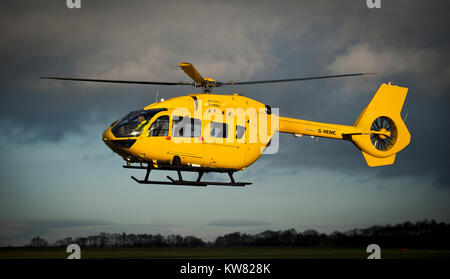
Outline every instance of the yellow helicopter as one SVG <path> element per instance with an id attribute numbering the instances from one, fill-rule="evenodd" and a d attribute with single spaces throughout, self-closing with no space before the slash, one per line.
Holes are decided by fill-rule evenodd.
<path id="1" fill-rule="evenodd" d="M 225 95 L 212 94 L 212 87 L 298 81 L 367 75 L 373 73 L 363 73 L 309 77 L 289 79 L 236 82 L 221 82 L 202 77 L 191 63 L 184 62 L 178 65 L 194 82 L 162 82 L 96 79 L 53 77 L 41 77 L 47 79 L 99 82 L 165 85 L 187 85 L 203 88 L 203 93 L 193 94 L 155 102 L 140 110 L 131 112 L 121 119 L 116 121 L 104 131 L 102 138 L 105 144 L 128 163 L 122 167 L 146 170 L 145 178 L 141 180 L 132 177 L 137 183 L 200 186 L 214 185 L 225 186 L 245 186 L 252 182 L 236 182 L 233 177 L 234 172 L 243 170 L 256 161 L 271 144 L 278 132 L 292 134 L 297 137 L 305 135 L 351 141 L 362 153 L 369 167 L 393 164 L 397 153 L 410 143 L 410 134 L 400 114 L 408 89 L 390 84 L 382 84 L 369 104 L 361 113 L 353 126 L 322 123 L 278 116 L 275 110 L 269 106 L 239 94 Z M 177 171 L 178 179 L 167 176 L 167 181 L 148 180 L 152 170 Z M 202 181 L 203 174 L 211 172 L 228 173 L 231 182 Z M 199 173 L 196 180 L 184 180 L 181 172 L 190 172 Z"/>

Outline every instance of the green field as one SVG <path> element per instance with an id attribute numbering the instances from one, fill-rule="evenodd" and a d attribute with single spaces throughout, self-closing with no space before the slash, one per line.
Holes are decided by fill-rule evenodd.
<path id="1" fill-rule="evenodd" d="M 81 258 L 86 259 L 363 259 L 367 258 L 369 254 L 365 252 L 365 249 L 345 248 L 330 248 L 316 247 L 312 248 L 294 247 L 245 247 L 241 248 L 81 248 Z M 48 248 L 44 249 L 28 248 L 0 248 L 0 259 L 65 259 L 69 254 L 65 252 L 65 248 Z M 450 250 L 402 249 L 381 249 L 381 259 L 450 259 Z"/>

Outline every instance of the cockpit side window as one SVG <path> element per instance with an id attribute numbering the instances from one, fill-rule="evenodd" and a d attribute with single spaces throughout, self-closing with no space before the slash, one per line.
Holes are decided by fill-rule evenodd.
<path id="1" fill-rule="evenodd" d="M 136 137 L 140 135 L 145 127 L 153 116 L 162 111 L 168 110 L 164 108 L 155 109 L 143 110 L 135 111 L 128 114 L 122 119 L 115 124 L 114 125 L 111 130 L 115 137 L 119 138 L 122 137 Z"/>
<path id="2" fill-rule="evenodd" d="M 154 121 L 149 129 L 149 136 L 152 137 L 161 137 L 168 136 L 169 126 L 169 116 L 165 115 L 164 115 L 162 116 L 161 116 Z"/>

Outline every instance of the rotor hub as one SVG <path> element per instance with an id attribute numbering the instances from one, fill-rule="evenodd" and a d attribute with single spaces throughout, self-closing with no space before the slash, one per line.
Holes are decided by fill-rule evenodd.
<path id="1" fill-rule="evenodd" d="M 395 143 L 397 139 L 397 129 L 395 124 L 390 118 L 385 116 L 382 116 L 375 119 L 372 124 L 370 130 L 372 131 L 370 135 L 371 140 L 374 147 L 378 150 L 382 151 L 386 151 L 390 149 Z"/>
<path id="2" fill-rule="evenodd" d="M 383 128 L 379 130 L 380 134 L 379 135 L 380 139 L 383 139 L 384 140 L 388 138 L 388 135 L 387 137 L 386 132 L 389 132 L 384 128 Z"/>

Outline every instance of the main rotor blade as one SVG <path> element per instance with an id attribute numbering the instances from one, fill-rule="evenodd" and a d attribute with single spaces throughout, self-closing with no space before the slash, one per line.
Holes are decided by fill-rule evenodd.
<path id="1" fill-rule="evenodd" d="M 224 82 L 219 85 L 240 85 L 253 84 L 274 83 L 286 82 L 299 81 L 309 80 L 322 79 L 333 78 L 346 77 L 357 76 L 366 75 L 377 74 L 375 73 L 357 73 L 353 74 L 344 74 L 336 75 L 322 76 L 308 77 L 300 78 L 288 79 L 270 80 L 254 81 L 234 82 L 233 81 L 229 82 Z"/>
<path id="2" fill-rule="evenodd" d="M 184 72 L 191 78 L 196 82 L 203 84 L 205 83 L 205 80 L 191 63 L 187 62 L 182 62 L 178 64 Z"/>
<path id="3" fill-rule="evenodd" d="M 137 84 L 143 84 L 164 85 L 193 85 L 192 83 L 180 82 L 162 82 L 142 81 L 121 80 L 116 80 L 98 79 L 94 79 L 76 78 L 56 77 L 41 77 L 41 79 L 48 79 L 61 80 L 78 81 L 99 82 L 112 83 L 116 83 Z"/>

